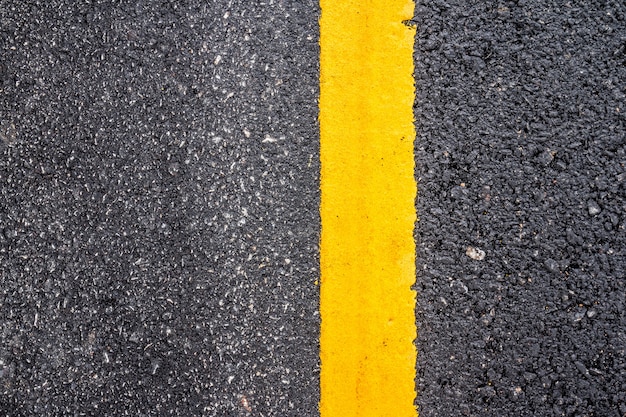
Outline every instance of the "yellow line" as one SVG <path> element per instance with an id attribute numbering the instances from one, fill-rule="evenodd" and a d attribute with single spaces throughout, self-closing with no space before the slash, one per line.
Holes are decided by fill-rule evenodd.
<path id="1" fill-rule="evenodd" d="M 415 30 L 401 23 L 413 16 L 412 0 L 321 0 L 320 39 L 321 52 L 320 109 L 321 153 L 321 396 L 320 409 L 322 417 L 384 416 L 395 417 L 413 417 L 417 415 L 415 408 L 415 294 L 411 289 L 415 275 L 415 251 L 413 232 L 415 219 L 414 200 L 416 193 L 413 152 L 414 133 L 412 108 L 414 95 L 412 50 Z"/>

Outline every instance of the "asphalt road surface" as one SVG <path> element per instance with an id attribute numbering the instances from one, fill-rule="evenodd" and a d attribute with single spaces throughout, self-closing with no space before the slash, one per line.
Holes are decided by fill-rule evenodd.
<path id="1" fill-rule="evenodd" d="M 621 417 L 626 415 L 626 166 L 626 5 L 620 1 L 513 1 L 491 2 L 449 0 L 419 2 L 415 13 L 419 31 L 416 47 L 416 158 L 419 187 L 417 240 L 418 244 L 418 386 L 421 417 L 448 416 L 571 416 Z"/>
<path id="2" fill-rule="evenodd" d="M 0 407 L 7 416 L 123 415 L 134 416 L 314 415 L 318 401 L 318 251 L 319 221 L 317 105 L 318 89 L 318 11 L 316 2 L 182 1 L 80 2 L 0 0 L 2 91 L 0 97 L 3 148 L 0 159 L 0 266 L 2 274 L 0 321 Z"/>
<path id="3" fill-rule="evenodd" d="M 317 123 L 319 86 L 319 5 L 313 0 L 220 1 L 0 1 L 0 416 L 318 416 L 319 354 L 319 136 Z M 416 7 L 416 176 L 419 182 L 417 241 L 417 402 L 421 417 L 474 416 L 573 416 L 622 417 L 626 415 L 626 166 L 626 5 L 620 1 L 419 1 Z"/>

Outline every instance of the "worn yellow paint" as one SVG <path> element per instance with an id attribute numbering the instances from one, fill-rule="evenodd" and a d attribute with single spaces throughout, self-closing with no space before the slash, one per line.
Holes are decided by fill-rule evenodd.
<path id="1" fill-rule="evenodd" d="M 321 352 L 321 396 L 320 409 L 322 417 L 384 416 L 395 417 L 416 417 L 415 405 L 415 293 L 411 289 L 415 275 L 415 250 L 413 231 L 416 218 L 414 200 L 416 193 L 413 152 L 414 132 L 412 107 L 414 95 L 412 50 L 415 29 L 402 22 L 413 17 L 412 0 L 321 0 L 320 38 L 321 54 L 320 110 L 321 150 Z"/>

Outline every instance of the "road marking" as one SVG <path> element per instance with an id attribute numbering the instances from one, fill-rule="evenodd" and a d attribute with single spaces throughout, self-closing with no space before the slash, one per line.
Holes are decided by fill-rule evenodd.
<path id="1" fill-rule="evenodd" d="M 321 168 L 321 362 L 321 394 L 320 409 L 322 417 L 384 416 L 395 417 L 416 417 L 415 405 L 415 293 L 410 288 L 415 279 L 415 249 L 413 231 L 416 218 L 413 144 L 414 140 L 413 111 L 414 92 L 412 51 L 415 29 L 402 22 L 412 18 L 414 3 L 410 0 L 321 0 L 320 39 L 321 54 L 320 99 Z"/>

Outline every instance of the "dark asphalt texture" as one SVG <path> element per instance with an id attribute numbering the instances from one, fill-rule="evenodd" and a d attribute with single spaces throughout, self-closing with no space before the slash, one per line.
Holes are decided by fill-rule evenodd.
<path id="1" fill-rule="evenodd" d="M 316 414 L 318 399 L 318 255 L 319 221 L 317 100 L 319 88 L 318 3 L 312 0 L 222 1 L 40 1 L 0 0 L 0 416 L 300 416 Z"/>
<path id="2" fill-rule="evenodd" d="M 419 182 L 417 239 L 418 243 L 418 381 L 420 417 L 487 416 L 573 416 L 626 417 L 626 168 L 626 3 L 620 0 L 516 1 L 418 0 L 415 19 L 418 26 L 416 49 L 416 163 Z"/>
<path id="3" fill-rule="evenodd" d="M 318 2 L 312 0 L 220 1 L 0 1 L 0 416 L 318 416 L 319 384 L 318 338 L 319 142 L 316 105 L 319 92 Z M 505 1 L 419 0 L 416 9 L 416 175 L 419 182 L 417 240 L 418 402 L 421 417 L 478 416 L 626 416 L 626 119 L 626 5 L 621 1 Z"/>

